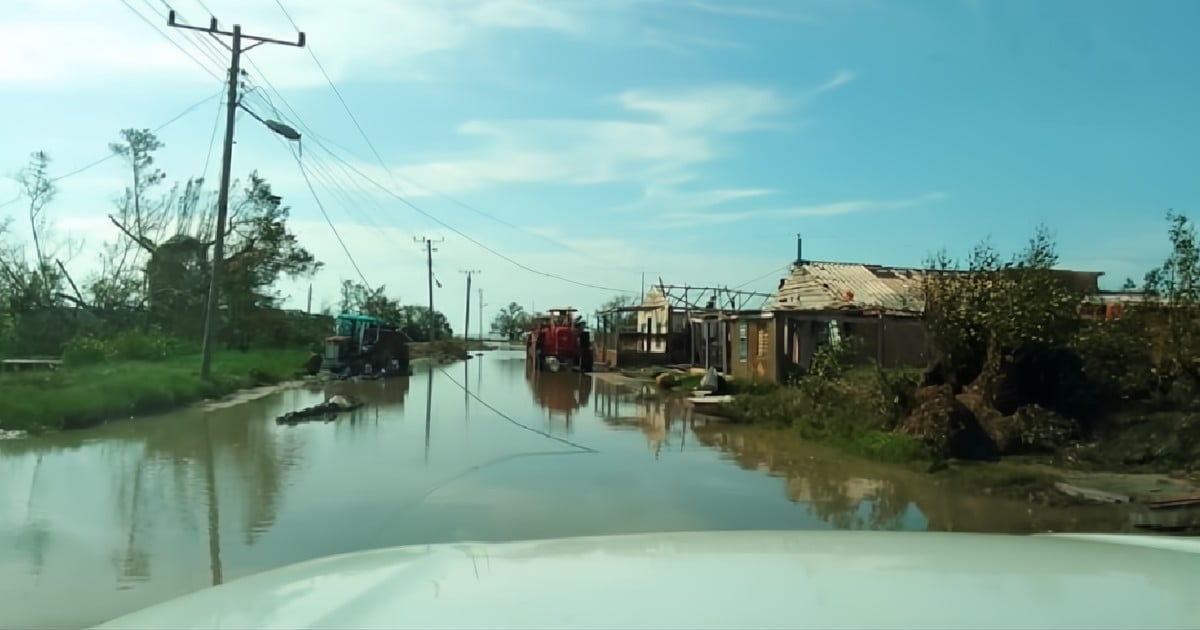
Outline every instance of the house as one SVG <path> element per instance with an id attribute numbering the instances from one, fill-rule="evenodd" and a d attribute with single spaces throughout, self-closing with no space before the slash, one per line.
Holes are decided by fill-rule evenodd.
<path id="1" fill-rule="evenodd" d="M 609 366 L 622 368 L 685 363 L 689 357 L 690 331 L 687 321 L 687 311 L 672 306 L 665 291 L 659 287 L 653 287 L 646 295 L 640 305 L 614 308 L 598 313 L 599 326 L 593 341 L 596 360 Z"/>
<path id="2" fill-rule="evenodd" d="M 729 314 L 726 318 L 731 322 L 728 340 L 732 354 L 728 372 L 736 378 L 781 382 L 810 368 L 815 351 L 820 347 L 852 337 L 862 342 L 854 349 L 863 360 L 871 360 L 884 367 L 916 366 L 927 365 L 933 357 L 933 345 L 923 320 L 925 309 L 924 283 L 930 272 L 926 270 L 859 263 L 808 261 L 798 257 L 788 276 L 780 280 L 777 290 L 761 311 Z M 1092 296 L 1099 295 L 1100 272 L 1056 270 L 1068 287 Z"/>

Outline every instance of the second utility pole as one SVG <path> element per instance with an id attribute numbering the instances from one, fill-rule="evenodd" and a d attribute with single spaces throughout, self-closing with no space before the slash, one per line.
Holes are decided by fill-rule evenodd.
<path id="1" fill-rule="evenodd" d="M 220 275 L 224 261 L 224 242 L 227 223 L 235 124 L 238 101 L 238 83 L 240 76 L 240 60 L 241 54 L 262 43 L 272 43 L 297 47 L 305 46 L 305 33 L 299 32 L 297 42 L 290 42 L 263 37 L 242 34 L 241 26 L 235 24 L 232 31 L 219 30 L 216 18 L 212 18 L 207 28 L 176 23 L 176 11 L 171 9 L 168 16 L 168 26 L 178 28 L 231 37 L 231 59 L 226 110 L 226 124 L 218 200 L 217 222 L 214 239 L 209 288 L 206 306 L 200 375 L 205 379 L 210 378 L 212 353 L 215 342 L 215 331 L 220 322 L 217 316 Z M 255 41 L 243 50 L 242 39 Z"/>
<path id="2" fill-rule="evenodd" d="M 469 325 L 470 321 L 471 297 L 471 284 L 473 274 L 481 273 L 481 270 L 460 270 L 460 272 L 466 274 L 466 302 L 464 328 L 464 340 L 467 342 L 468 350 L 470 341 L 469 337 L 470 329 Z"/>
<path id="3" fill-rule="evenodd" d="M 432 247 L 434 241 L 426 237 L 418 238 L 414 237 L 414 241 L 424 243 L 427 255 L 428 281 L 428 313 L 429 341 L 436 341 L 436 322 L 433 297 L 434 279 L 432 267 L 432 254 L 434 250 Z M 438 243 L 445 239 L 439 239 Z"/>

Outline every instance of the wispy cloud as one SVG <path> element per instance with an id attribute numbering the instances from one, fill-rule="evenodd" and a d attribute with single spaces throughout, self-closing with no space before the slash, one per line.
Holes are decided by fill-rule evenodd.
<path id="1" fill-rule="evenodd" d="M 775 21 L 802 22 L 812 22 L 812 18 L 806 15 L 789 11 L 766 8 L 770 6 L 783 6 L 785 2 L 774 2 L 757 5 L 745 2 L 736 2 L 732 0 L 726 0 L 721 3 L 714 3 L 698 1 L 686 3 L 691 8 L 703 12 L 727 16 Z"/>
<path id="2" fill-rule="evenodd" d="M 174 82 L 209 82 L 211 78 L 173 44 L 181 46 L 213 73 L 223 73 L 225 53 L 210 40 L 166 27 L 165 8 L 156 2 L 131 2 L 129 7 L 76 0 L 9 0 L 9 17 L 0 23 L 0 54 L 6 61 L 0 68 L 0 83 L 54 87 L 127 78 L 155 77 Z M 288 12 L 300 24 L 335 80 L 356 76 L 386 76 L 391 80 L 423 79 L 428 73 L 416 62 L 432 54 L 459 49 L 476 42 L 484 32 L 513 29 L 553 31 L 576 34 L 584 31 L 584 11 L 571 3 L 547 3 L 534 0 L 442 0 L 435 2 L 380 0 L 344 0 L 335 4 L 318 0 L 288 0 Z M 206 0 L 206 4 L 226 27 L 235 23 L 254 25 L 254 32 L 286 38 L 294 36 L 294 28 L 273 3 L 247 3 L 234 0 Z M 307 54 L 263 48 L 255 52 L 252 60 L 281 87 L 324 85 L 324 79 Z M 201 23 L 208 17 L 192 2 L 179 7 L 182 22 Z M 155 34 L 148 22 L 167 35 Z"/>
<path id="3" fill-rule="evenodd" d="M 829 80 L 813 89 L 808 93 L 811 95 L 816 95 L 834 90 L 855 80 L 857 75 L 852 71 L 845 69 L 841 69 Z"/>
<path id="4" fill-rule="evenodd" d="M 762 218 L 811 217 L 833 217 L 872 211 L 906 209 L 947 199 L 948 194 L 940 192 L 933 192 L 915 198 L 892 200 L 848 200 L 812 205 L 742 211 L 714 212 L 690 211 L 680 211 L 664 213 L 658 217 L 658 223 L 664 227 L 694 226 L 694 227 L 726 224 Z"/>
<path id="5" fill-rule="evenodd" d="M 701 36 L 670 31 L 654 28 L 644 28 L 642 32 L 642 40 L 645 45 L 665 50 L 678 54 L 694 54 L 701 50 L 749 50 L 748 46 L 743 42 L 727 39 Z"/>

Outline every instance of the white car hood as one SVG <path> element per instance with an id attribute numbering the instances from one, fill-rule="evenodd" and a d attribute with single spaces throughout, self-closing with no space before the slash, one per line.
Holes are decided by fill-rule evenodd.
<path id="1" fill-rule="evenodd" d="M 258 574 L 169 601 L 106 623 L 101 628 L 685 628 L 1200 628 L 1200 541 L 1138 536 L 1029 536 L 841 531 L 837 532 L 736 532 L 651 534 L 487 544 L 465 543 L 384 549 L 318 559 Z"/>

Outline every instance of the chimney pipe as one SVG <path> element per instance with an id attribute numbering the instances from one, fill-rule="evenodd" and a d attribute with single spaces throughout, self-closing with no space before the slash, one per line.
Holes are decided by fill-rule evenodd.
<path id="1" fill-rule="evenodd" d="M 802 235 L 797 232 L 796 239 L 796 258 L 795 265 L 801 265 L 804 261 L 803 257 L 802 242 Z"/>

